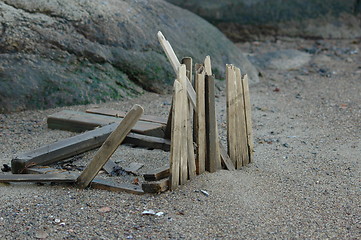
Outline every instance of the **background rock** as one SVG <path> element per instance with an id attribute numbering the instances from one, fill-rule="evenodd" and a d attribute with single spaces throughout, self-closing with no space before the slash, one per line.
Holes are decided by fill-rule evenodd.
<path id="1" fill-rule="evenodd" d="M 361 28 L 359 15 L 361 8 L 361 2 L 358 0 L 330 0 L 326 1 L 322 0 L 225 0 L 221 1 L 211 0 L 166 0 L 192 11 L 218 26 L 226 35 L 235 40 L 240 41 L 245 41 L 251 39 L 258 39 L 281 36 L 285 36 L 313 38 L 352 38 L 361 36 Z"/>
<path id="2" fill-rule="evenodd" d="M 119 98 L 139 93 L 143 89 L 161 93 L 168 90 L 175 76 L 157 40 L 156 33 L 160 29 L 173 46 L 178 57 L 191 56 L 197 62 L 203 61 L 206 55 L 211 55 L 215 74 L 219 77 L 223 75 L 226 63 L 233 63 L 249 74 L 252 82 L 258 81 L 258 73 L 236 46 L 214 27 L 196 15 L 161 0 L 148 1 L 144 0 L 136 1 L 56 0 L 52 1 L 42 0 L 1 0 L 0 8 L 0 112 L 96 102 Z"/>

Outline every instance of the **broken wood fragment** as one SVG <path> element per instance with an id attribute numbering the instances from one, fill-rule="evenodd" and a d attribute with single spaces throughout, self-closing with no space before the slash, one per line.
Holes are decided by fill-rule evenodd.
<path id="1" fill-rule="evenodd" d="M 154 181 L 169 177 L 170 171 L 169 167 L 161 167 L 156 169 L 155 169 L 146 173 L 143 175 L 144 179 L 144 180 L 149 181 Z"/>
<path id="2" fill-rule="evenodd" d="M 94 189 L 98 189 L 111 191 L 116 192 L 125 192 L 140 195 L 144 194 L 144 192 L 140 187 L 139 185 L 130 184 L 120 183 L 116 183 L 112 181 L 99 178 L 95 178 L 90 184 L 90 187 Z"/>
<path id="3" fill-rule="evenodd" d="M 97 152 L 93 159 L 87 166 L 78 178 L 77 183 L 80 188 L 86 188 L 95 177 L 99 171 L 105 164 L 121 143 L 125 138 L 126 136 L 134 126 L 139 119 L 143 112 L 144 111 L 142 107 L 138 105 L 134 105 L 132 109 L 128 113 L 125 117 L 120 123 L 119 125 L 110 135 Z"/>
<path id="4" fill-rule="evenodd" d="M 160 193 L 165 191 L 169 189 L 169 179 L 162 179 L 162 180 L 151 182 L 146 182 L 142 183 L 142 188 L 145 193 Z"/>
<path id="5" fill-rule="evenodd" d="M 76 182 L 77 177 L 72 174 L 55 173 L 53 174 L 0 174 L 0 183 L 9 182 L 48 182 L 67 183 L 72 183 Z"/>

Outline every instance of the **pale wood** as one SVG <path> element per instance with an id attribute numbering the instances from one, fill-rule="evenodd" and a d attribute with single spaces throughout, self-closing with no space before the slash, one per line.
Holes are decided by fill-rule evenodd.
<path id="1" fill-rule="evenodd" d="M 238 146 L 237 139 L 237 134 L 236 111 L 236 96 L 237 92 L 236 83 L 236 77 L 234 69 L 232 65 L 226 65 L 226 99 L 227 121 L 227 139 L 228 153 L 230 158 L 235 166 L 237 166 L 237 159 L 238 155 L 237 146 Z"/>
<path id="2" fill-rule="evenodd" d="M 196 175 L 196 166 L 194 149 L 193 128 L 192 130 L 193 120 L 193 115 L 194 109 L 189 99 L 188 102 L 188 109 L 187 130 L 187 145 L 188 155 L 187 159 L 188 163 L 188 173 L 189 179 L 193 179 Z M 193 75 L 192 71 L 193 65 L 192 58 L 188 57 L 184 57 L 181 62 L 186 66 L 186 75 L 187 77 L 190 81 L 192 84 Z"/>
<path id="3" fill-rule="evenodd" d="M 76 182 L 77 177 L 72 174 L 55 173 L 53 174 L 0 174 L 0 183 L 9 182 L 47 182 L 72 183 Z"/>
<path id="4" fill-rule="evenodd" d="M 205 170 L 206 148 L 207 148 L 206 141 L 206 128 L 205 105 L 205 73 L 203 67 L 198 69 L 196 73 L 195 80 L 195 84 L 197 100 L 196 122 L 195 126 L 197 151 L 196 168 L 197 174 L 202 174 Z"/>
<path id="5" fill-rule="evenodd" d="M 225 167 L 227 169 L 231 171 L 234 171 L 235 169 L 235 167 L 232 161 L 229 156 L 228 157 L 227 151 L 223 145 L 221 143 L 220 148 L 221 160 Z"/>
<path id="6" fill-rule="evenodd" d="M 248 75 L 245 75 L 243 79 L 242 78 L 243 88 L 244 97 L 245 109 L 246 122 L 247 136 L 248 141 L 249 157 L 249 161 L 247 162 L 253 162 L 254 152 L 254 145 L 252 127 L 252 117 L 251 108 L 250 97 L 249 88 Z"/>
<path id="7" fill-rule="evenodd" d="M 237 164 L 237 166 L 238 170 L 241 166 L 244 166 L 249 163 L 249 151 L 247 143 L 248 142 L 247 137 L 246 122 L 245 109 L 243 89 L 243 84 L 241 72 L 239 68 L 235 67 L 236 76 L 237 94 L 237 99 L 236 103 L 237 103 L 236 107 L 237 123 L 238 128 L 237 129 L 238 149 L 240 153 L 239 153 L 241 157 L 239 164 Z"/>
<path id="8" fill-rule="evenodd" d="M 120 123 L 118 127 L 110 135 L 101 147 L 97 152 L 93 159 L 87 166 L 78 178 L 77 183 L 80 188 L 86 188 L 95 177 L 99 171 L 104 165 L 115 151 L 139 119 L 143 112 L 144 111 L 142 107 L 138 105 L 134 105 L 132 109 L 128 113 Z"/>
<path id="9" fill-rule="evenodd" d="M 219 150 L 219 141 L 217 133 L 217 124 L 215 110 L 215 89 L 214 80 L 213 76 L 208 76 L 207 74 L 205 83 L 206 101 L 206 124 L 207 146 L 207 157 L 205 166 L 207 171 L 211 172 L 215 172 L 221 168 L 221 162 Z"/>
<path id="10" fill-rule="evenodd" d="M 169 188 L 169 179 L 163 179 L 158 181 L 152 182 L 146 182 L 142 183 L 142 188 L 145 193 L 159 193 L 167 191 Z"/>
<path id="11" fill-rule="evenodd" d="M 169 177 L 170 171 L 169 167 L 167 166 L 163 167 L 161 167 L 148 172 L 143 175 L 144 179 L 144 180 L 149 181 L 154 181 L 159 180 L 164 178 Z"/>
<path id="12" fill-rule="evenodd" d="M 98 189 L 110 191 L 115 192 L 124 192 L 140 195 L 144 194 L 144 192 L 139 185 L 130 184 L 122 183 L 116 183 L 107 179 L 107 180 L 100 178 L 96 178 L 90 183 L 90 187 L 94 189 Z"/>
<path id="13" fill-rule="evenodd" d="M 92 108 L 86 110 L 86 113 L 89 113 L 102 115 L 115 117 L 120 118 L 124 118 L 126 114 L 126 112 L 111 109 L 103 108 Z M 141 121 L 158 123 L 166 125 L 165 124 L 167 123 L 166 119 L 157 116 L 147 115 L 142 115 L 142 117 L 140 119 Z"/>
<path id="14" fill-rule="evenodd" d="M 175 73 L 178 74 L 178 68 L 179 68 L 181 64 L 178 59 L 174 52 L 174 51 L 170 44 L 165 38 L 161 32 L 159 31 L 157 35 L 158 37 L 158 39 L 166 55 L 172 66 Z M 189 79 L 188 79 L 187 83 L 186 81 L 187 86 L 186 88 L 188 97 L 190 100 L 194 108 L 196 108 L 196 96 L 195 91 Z"/>
<path id="15" fill-rule="evenodd" d="M 210 56 L 206 56 L 205 60 L 204 61 L 204 66 L 206 75 L 212 76 L 210 75 L 212 75 L 211 60 Z"/>
<path id="16" fill-rule="evenodd" d="M 69 138 L 63 139 L 57 142 L 43 146 L 34 150 L 20 154 L 11 160 L 12 173 L 24 173 L 28 167 L 35 166 L 49 165 L 93 149 L 100 147 L 111 133 L 115 130 L 118 125 L 117 122 L 109 125 L 92 130 Z M 170 141 L 166 139 L 150 136 L 134 133 L 129 133 L 123 142 L 135 145 L 141 147 L 155 149 L 161 149 L 165 151 L 170 151 Z"/>
<path id="17" fill-rule="evenodd" d="M 188 177 L 188 123 L 188 101 L 187 96 L 185 91 L 183 92 L 182 92 L 180 100 L 182 105 L 181 116 L 182 125 L 181 126 L 181 138 L 182 140 L 180 148 L 181 148 L 181 152 L 180 173 L 180 185 L 182 185 L 187 181 Z M 186 84 L 187 80 L 186 75 L 186 67 L 183 63 L 179 68 L 178 77 L 179 81 L 182 86 L 183 89 L 186 89 Z"/>
<path id="18" fill-rule="evenodd" d="M 182 134 L 182 95 L 185 90 L 180 83 L 176 80 L 174 83 L 173 95 L 172 120 L 172 133 L 171 138 L 170 161 L 170 189 L 173 190 L 177 188 L 179 184 L 180 180 L 179 175 L 180 177 L 180 166 L 181 156 Z"/>
<path id="19" fill-rule="evenodd" d="M 101 126 L 105 126 L 114 123 L 119 123 L 124 118 L 120 118 L 95 114 L 66 110 L 50 115 L 47 119 L 48 127 L 51 129 L 56 129 L 72 131 L 77 132 L 82 132 L 88 130 L 92 130 L 96 128 Z M 132 132 L 147 135 L 158 137 L 163 137 L 165 125 L 163 124 L 151 122 L 142 121 L 138 121 L 136 125 L 133 127 Z"/>

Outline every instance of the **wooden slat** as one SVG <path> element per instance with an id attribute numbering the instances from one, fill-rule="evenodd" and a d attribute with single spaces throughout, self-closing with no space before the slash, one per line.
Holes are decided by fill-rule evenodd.
<path id="1" fill-rule="evenodd" d="M 165 191 L 169 189 L 169 179 L 161 179 L 163 180 L 152 182 L 146 182 L 142 183 L 142 188 L 145 193 L 160 193 Z"/>
<path id="2" fill-rule="evenodd" d="M 144 111 L 142 107 L 138 105 L 134 105 L 132 109 L 128 113 L 115 130 L 110 135 L 97 152 L 93 159 L 87 166 L 78 178 L 77 183 L 80 188 L 86 188 L 95 177 L 99 171 L 104 165 L 115 151 L 139 119 L 143 112 Z"/>
<path id="3" fill-rule="evenodd" d="M 188 100 L 187 99 L 188 105 L 188 109 L 187 130 L 187 146 L 188 154 L 187 158 L 188 164 L 188 173 L 189 179 L 193 179 L 196 175 L 196 166 L 194 150 L 193 129 L 192 130 L 193 120 L 193 107 L 190 101 Z M 184 57 L 181 62 L 186 66 L 186 75 L 188 79 L 192 82 L 193 76 L 192 71 L 193 65 L 192 58 L 188 57 Z"/>
<path id="4" fill-rule="evenodd" d="M 237 141 L 240 158 L 240 163 L 236 164 L 238 169 L 242 166 L 244 166 L 249 163 L 249 151 L 247 143 L 248 142 L 247 138 L 246 121 L 245 112 L 245 108 L 243 92 L 243 85 L 241 72 L 239 68 L 235 67 L 236 78 L 237 92 L 236 110 L 237 126 L 238 126 L 237 131 Z"/>
<path id="5" fill-rule="evenodd" d="M 120 118 L 95 114 L 81 112 L 66 110 L 48 116 L 47 122 L 50 129 L 56 129 L 72 131 L 77 132 L 82 132 L 88 130 L 92 130 L 97 127 L 108 125 L 112 123 L 119 123 L 124 118 Z M 140 121 L 133 127 L 132 132 L 133 132 L 145 135 L 160 137 L 164 137 L 164 130 L 165 126 L 163 124 L 141 121 Z"/>
<path id="6" fill-rule="evenodd" d="M 203 67 L 196 72 L 195 81 L 195 85 L 197 97 L 197 105 L 195 130 L 196 134 L 197 155 L 196 162 L 196 168 L 197 174 L 202 174 L 205 170 L 206 148 L 206 129 L 205 106 L 205 73 Z"/>
<path id="7" fill-rule="evenodd" d="M 254 150 L 253 134 L 252 129 L 252 117 L 251 108 L 250 97 L 249 88 L 248 77 L 246 74 L 242 80 L 243 86 L 244 99 L 245 107 L 246 122 L 247 136 L 248 140 L 249 156 L 249 161 L 247 162 L 253 162 Z"/>
<path id="8" fill-rule="evenodd" d="M 182 139 L 180 147 L 181 147 L 181 152 L 180 173 L 180 185 L 183 185 L 188 179 L 188 129 L 187 131 L 188 125 L 188 101 L 187 96 L 185 91 L 181 93 L 180 97 L 181 96 L 180 100 L 182 109 L 180 115 L 182 123 L 181 126 L 181 139 Z M 186 89 L 186 80 L 187 82 L 186 73 L 186 67 L 183 63 L 179 68 L 178 78 L 180 83 L 181 84 L 183 89 Z"/>
<path id="9" fill-rule="evenodd" d="M 234 171 L 235 169 L 235 167 L 232 161 L 229 156 L 228 157 L 227 151 L 223 145 L 221 144 L 220 146 L 220 150 L 221 160 L 225 167 L 227 169 L 231 171 Z"/>
<path id="10" fill-rule="evenodd" d="M 63 174 L 57 173 L 55 174 L 0 174 L 0 183 L 7 182 L 54 182 L 65 183 L 63 182 L 71 183 L 76 181 L 76 176 L 75 176 L 71 174 Z"/>
<path id="11" fill-rule="evenodd" d="M 39 148 L 29 152 L 23 153 L 19 155 L 11 161 L 12 169 L 12 173 L 21 173 L 27 166 L 42 165 L 48 165 L 65 159 L 90 150 L 101 146 L 106 139 L 116 128 L 117 124 L 112 124 L 106 126 L 71 137 L 59 141 Z"/>
<path id="12" fill-rule="evenodd" d="M 206 76 L 205 86 L 206 98 L 206 125 L 207 147 L 207 157 L 205 166 L 207 171 L 211 172 L 215 172 L 221 168 L 221 162 L 220 157 L 219 149 L 219 142 L 217 132 L 217 126 L 215 110 L 215 89 L 214 80 L 213 76 Z"/>
<path id="13" fill-rule="evenodd" d="M 86 113 L 89 113 L 102 115 L 115 117 L 120 118 L 124 118 L 126 114 L 126 112 L 111 109 L 103 108 L 92 108 L 86 110 Z M 157 123 L 164 124 L 164 126 L 167 122 L 166 119 L 160 117 L 149 115 L 143 115 L 140 119 L 141 121 Z"/>
<path id="14" fill-rule="evenodd" d="M 116 163 L 110 160 L 108 160 L 104 165 L 103 167 L 102 167 L 104 171 L 108 173 L 110 175 L 114 175 L 114 170 L 118 169 L 119 167 Z"/>
<path id="15" fill-rule="evenodd" d="M 173 49 L 170 44 L 165 38 L 161 32 L 159 31 L 157 35 L 158 35 L 158 39 L 166 55 L 172 66 L 175 73 L 178 74 L 178 69 L 180 66 L 181 65 L 176 55 L 175 54 Z M 196 107 L 196 96 L 195 91 L 189 79 L 188 79 L 187 83 L 186 81 L 187 86 L 186 88 L 188 97 L 192 104 L 195 109 Z"/>
<path id="16" fill-rule="evenodd" d="M 236 79 L 236 75 L 234 69 L 232 65 L 226 65 L 226 98 L 227 120 L 227 139 L 228 153 L 230 158 L 235 166 L 237 166 L 237 160 L 239 152 L 238 151 L 237 132 L 238 130 L 236 118 L 236 109 L 237 111 L 236 104 L 237 94 Z"/>
<path id="17" fill-rule="evenodd" d="M 106 139 L 116 128 L 119 124 L 115 123 L 103 127 L 97 128 L 93 130 L 68 138 L 59 141 L 19 155 L 11 161 L 12 173 L 22 173 L 28 166 L 43 165 L 49 165 L 87 151 L 100 147 Z M 133 133 L 129 133 L 123 143 L 132 144 L 141 147 L 159 149 L 166 151 L 170 151 L 170 141 L 165 139 Z"/>
<path id="18" fill-rule="evenodd" d="M 182 101 L 181 103 L 182 98 L 181 96 L 185 90 L 182 87 L 180 83 L 176 80 L 174 83 L 173 101 L 172 114 L 173 115 L 172 120 L 172 133 L 171 140 L 170 163 L 170 189 L 173 190 L 177 188 L 179 184 L 181 154 L 182 136 Z"/>
<path id="19" fill-rule="evenodd" d="M 144 194 L 144 192 L 139 185 L 130 184 L 122 183 L 115 183 L 112 181 L 99 178 L 95 178 L 90 184 L 90 187 L 94 189 L 98 189 L 111 191 L 116 192 L 125 192 L 140 195 Z"/>
<path id="20" fill-rule="evenodd" d="M 139 169 L 140 169 L 145 165 L 142 163 L 133 162 L 131 163 L 126 167 L 124 167 L 124 171 L 128 172 L 126 173 L 131 173 L 135 174 L 137 173 Z"/>
<path id="21" fill-rule="evenodd" d="M 210 56 L 206 56 L 204 63 L 205 73 L 207 75 L 212 76 L 212 74 L 211 61 Z"/>
<path id="22" fill-rule="evenodd" d="M 171 144 L 170 140 L 162 138 L 150 136 L 134 133 L 129 133 L 123 142 L 124 143 L 135 145 L 135 146 L 144 148 L 153 149 L 160 149 L 166 151 L 170 151 L 170 144 Z"/>
<path id="23" fill-rule="evenodd" d="M 154 181 L 169 177 L 170 171 L 169 167 L 165 166 L 166 167 L 161 167 L 148 172 L 143 175 L 144 179 L 144 180 L 149 181 Z"/>

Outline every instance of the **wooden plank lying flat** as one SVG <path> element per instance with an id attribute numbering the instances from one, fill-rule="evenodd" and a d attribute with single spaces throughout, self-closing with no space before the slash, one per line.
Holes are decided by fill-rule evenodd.
<path id="1" fill-rule="evenodd" d="M 221 160 L 224 165 L 226 168 L 226 169 L 230 171 L 234 171 L 235 169 L 235 167 L 232 161 L 228 155 L 227 152 L 226 148 L 221 144 L 220 147 Z"/>
<path id="2" fill-rule="evenodd" d="M 163 192 L 169 189 L 169 179 L 163 179 L 163 180 L 152 182 L 146 182 L 142 183 L 142 188 L 145 193 L 158 193 Z"/>
<path id="3" fill-rule="evenodd" d="M 202 174 L 205 170 L 206 148 L 206 131 L 205 120 L 206 122 L 205 113 L 205 73 L 203 67 L 196 72 L 195 81 L 196 94 L 197 106 L 197 110 L 195 114 L 195 127 L 194 131 L 195 131 L 197 149 L 196 166 L 196 170 L 197 174 Z"/>
<path id="4" fill-rule="evenodd" d="M 68 174 L 72 173 L 68 171 L 62 169 L 58 169 L 47 166 L 37 166 L 33 167 L 27 168 L 24 170 L 24 174 Z"/>
<path id="5" fill-rule="evenodd" d="M 134 133 L 129 133 L 123 143 L 132 144 L 140 147 L 152 149 L 161 149 L 165 151 L 170 151 L 170 144 L 171 144 L 170 140 L 162 138 L 150 136 Z"/>
<path id="6" fill-rule="evenodd" d="M 75 176 L 71 174 L 0 174 L 0 182 L 47 182 L 72 183 L 76 182 L 76 176 Z"/>
<path id="7" fill-rule="evenodd" d="M 143 176 L 146 181 L 156 181 L 165 178 L 169 177 L 170 171 L 169 167 L 161 167 L 156 169 L 155 169 L 149 172 L 144 174 Z"/>
<path id="8" fill-rule="evenodd" d="M 121 122 L 123 118 L 120 118 L 95 114 L 81 112 L 66 110 L 48 116 L 47 122 L 50 129 L 56 129 L 72 131 L 77 132 L 82 132 L 88 130 L 92 130 L 97 127 L 108 125 L 112 123 L 117 123 Z M 165 125 L 163 124 L 142 121 L 138 121 L 136 125 L 133 127 L 132 132 L 159 137 L 163 137 Z"/>
<path id="9" fill-rule="evenodd" d="M 12 173 L 22 173 L 27 166 L 42 165 L 49 165 L 65 159 L 101 146 L 109 135 L 115 130 L 118 125 L 119 124 L 116 123 L 102 127 L 68 138 L 59 141 L 19 155 L 11 161 Z M 156 149 L 161 149 L 165 151 L 170 151 L 170 141 L 162 138 L 143 135 L 135 133 L 129 133 L 123 143 L 127 143 L 142 147 Z"/>
<path id="10" fill-rule="evenodd" d="M 94 130 L 83 133 L 79 135 L 64 139 L 59 141 L 39 148 L 29 152 L 24 153 L 18 156 L 11 161 L 12 169 L 12 173 L 21 173 L 27 166 L 42 165 L 48 165 L 73 156 L 90 150 L 101 146 L 106 139 L 116 128 L 118 124 L 111 124 Z"/>
<path id="11" fill-rule="evenodd" d="M 173 190 L 177 188 L 179 184 L 181 154 L 182 136 L 182 104 L 181 100 L 182 91 L 186 91 L 182 87 L 180 83 L 176 80 L 174 83 L 173 97 L 172 116 L 172 133 L 171 138 L 170 161 L 170 189 Z"/>
<path id="12" fill-rule="evenodd" d="M 133 162 L 131 163 L 126 167 L 124 167 L 124 171 L 128 172 L 126 173 L 131 173 L 135 174 L 138 170 L 142 168 L 145 165 L 142 163 Z"/>
<path id="13" fill-rule="evenodd" d="M 101 179 L 102 178 L 96 178 L 90 183 L 90 187 L 94 189 L 98 189 L 111 191 L 116 192 L 125 192 L 140 195 L 144 194 L 144 192 L 140 187 L 139 185 L 130 184 L 120 183 L 114 183 L 113 181 Z"/>
<path id="14" fill-rule="evenodd" d="M 215 172 L 221 168 L 221 162 L 219 150 L 219 143 L 217 131 L 217 125 L 215 111 L 215 89 L 214 80 L 213 76 L 206 76 L 205 93 L 206 91 L 206 121 L 207 143 L 207 157 L 205 166 L 207 171 L 211 172 L 211 173 Z"/>
<path id="15" fill-rule="evenodd" d="M 87 113 L 97 114 L 102 115 L 115 117 L 122 118 L 126 115 L 126 112 L 115 110 L 103 108 L 94 108 L 90 109 L 87 109 L 86 112 Z M 164 119 L 160 117 L 149 115 L 144 115 L 139 119 L 142 121 L 158 123 L 166 125 L 165 124 L 167 123 L 166 119 Z"/>
<path id="16" fill-rule="evenodd" d="M 119 167 L 116 163 L 110 160 L 108 160 L 104 165 L 103 167 L 102 167 L 104 171 L 108 173 L 109 175 L 113 175 L 114 174 L 114 170 L 118 169 Z"/>
<path id="17" fill-rule="evenodd" d="M 247 132 L 248 143 L 249 153 L 249 162 L 253 162 L 254 150 L 253 134 L 252 129 L 252 120 L 251 107 L 249 89 L 248 77 L 246 74 L 243 79 L 242 78 L 244 97 L 245 109 Z"/>
<path id="18" fill-rule="evenodd" d="M 93 159 L 87 166 L 81 174 L 77 179 L 77 183 L 80 188 L 86 188 L 95 177 L 99 171 L 105 164 L 121 143 L 125 138 L 126 136 L 134 126 L 144 111 L 142 107 L 138 105 L 134 105 L 132 109 L 128 113 L 125 117 L 120 123 L 119 125 L 110 135 L 97 152 Z"/>

